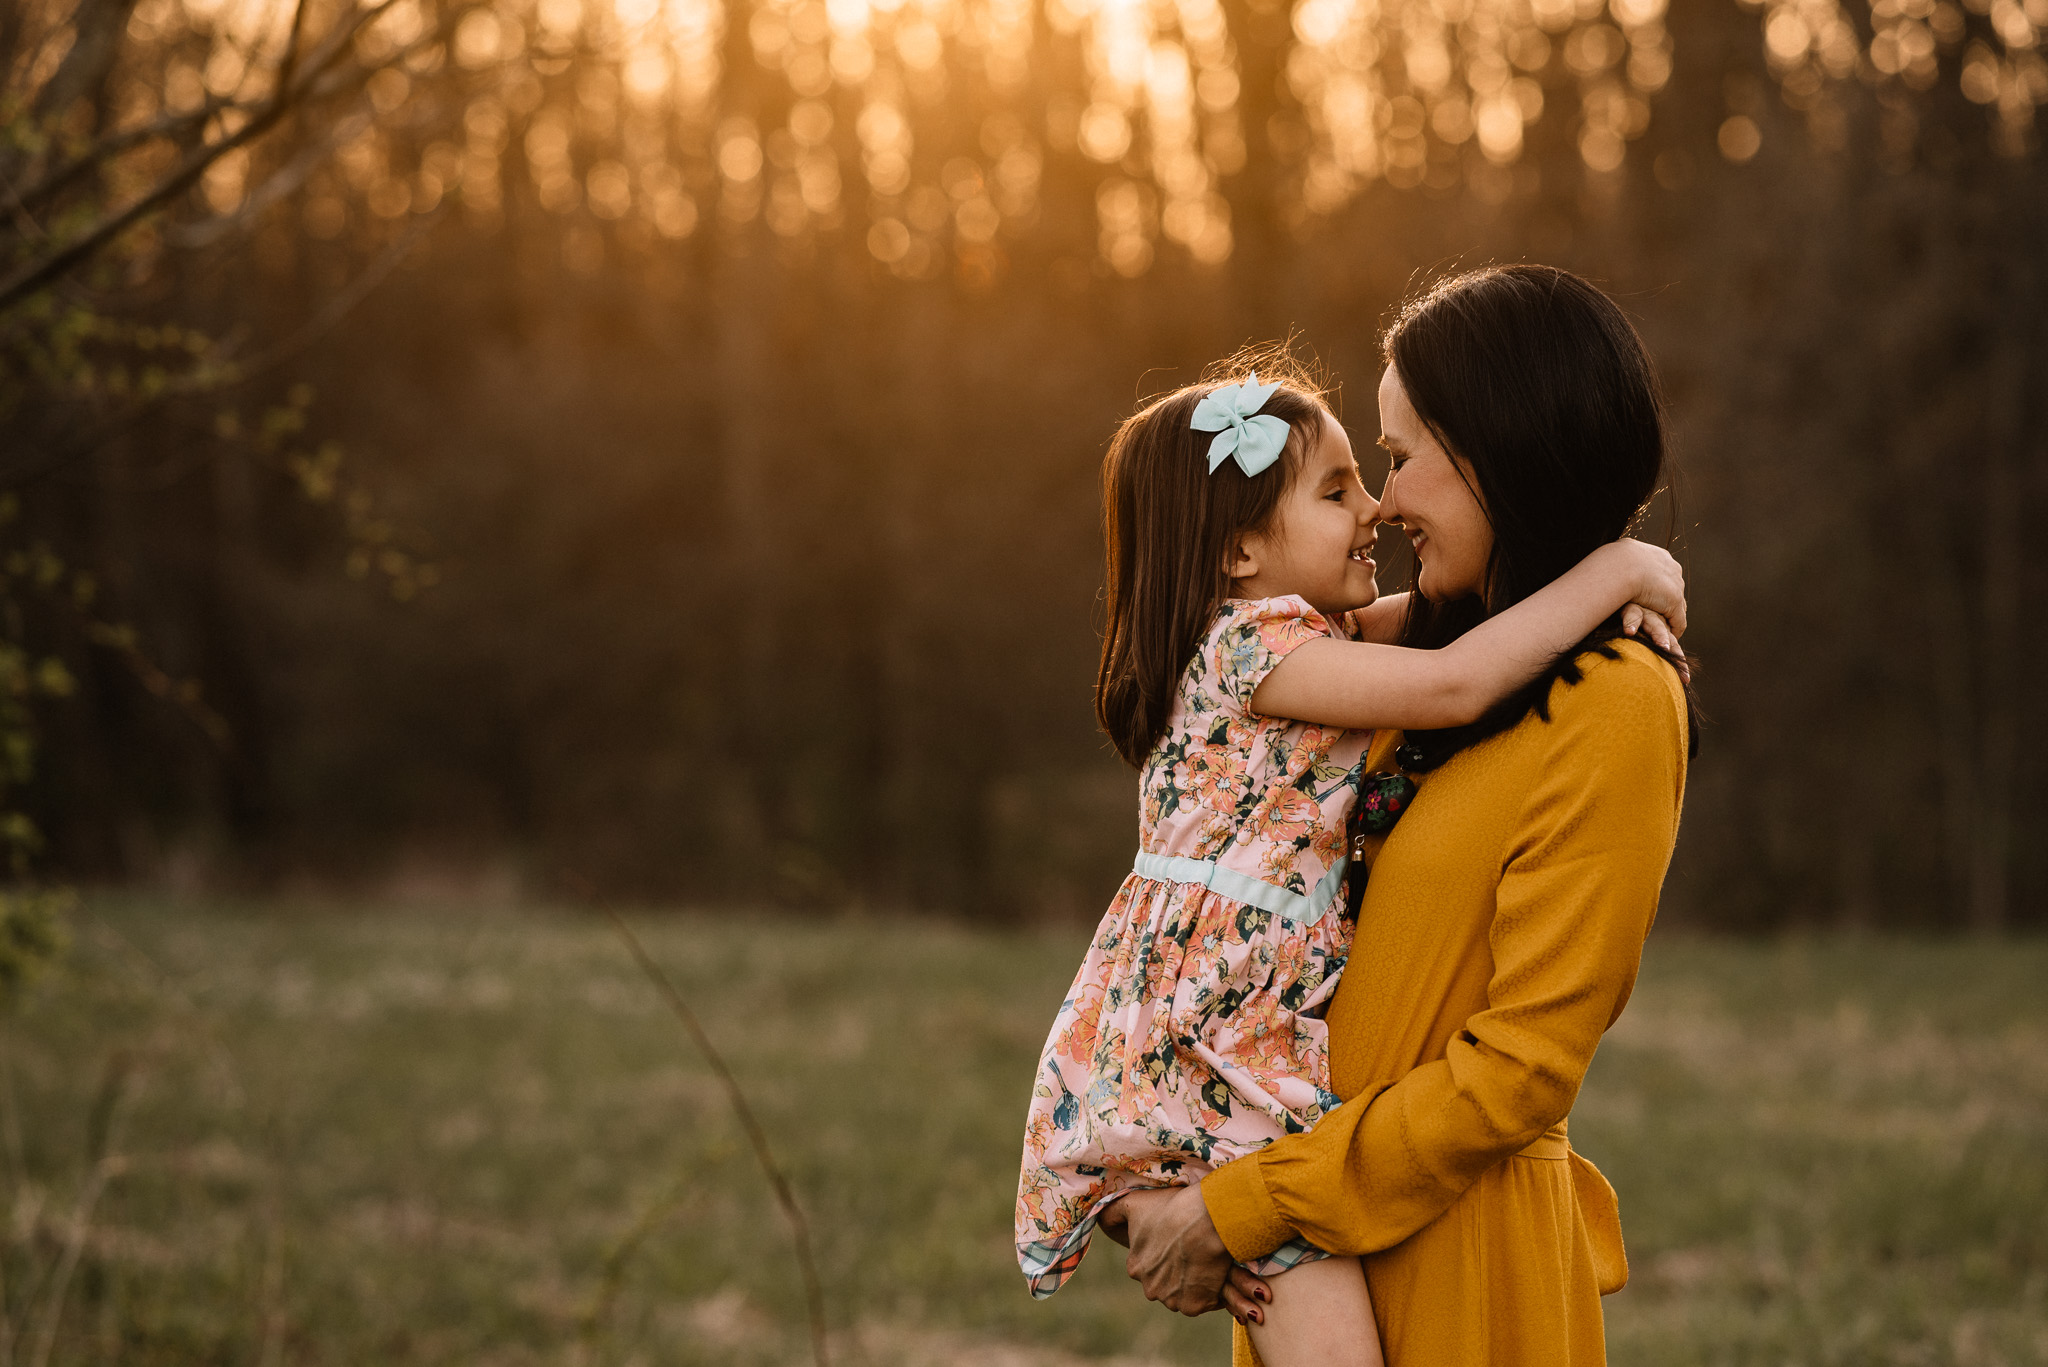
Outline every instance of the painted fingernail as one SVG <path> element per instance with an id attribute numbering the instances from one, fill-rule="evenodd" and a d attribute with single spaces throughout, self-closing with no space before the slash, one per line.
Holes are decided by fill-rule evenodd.
<path id="1" fill-rule="evenodd" d="M 1271 1292 L 1267 1289 L 1261 1286 L 1255 1293 L 1256 1298 L 1263 1302 L 1269 1302 L 1271 1298 Z"/>

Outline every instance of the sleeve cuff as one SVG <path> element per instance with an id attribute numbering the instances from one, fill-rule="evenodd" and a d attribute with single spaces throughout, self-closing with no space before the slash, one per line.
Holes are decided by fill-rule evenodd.
<path id="1" fill-rule="evenodd" d="M 1282 1218 L 1269 1191 L 1256 1155 L 1249 1155 L 1222 1166 L 1203 1180 L 1200 1188 L 1206 1208 L 1222 1240 L 1232 1257 L 1241 1262 L 1266 1255 L 1295 1236 L 1296 1231 Z"/>

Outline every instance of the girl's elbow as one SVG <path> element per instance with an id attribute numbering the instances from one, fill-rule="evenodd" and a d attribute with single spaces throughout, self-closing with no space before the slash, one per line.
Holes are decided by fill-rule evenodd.
<path id="1" fill-rule="evenodd" d="M 1446 684 L 1441 691 L 1438 701 L 1442 710 L 1440 719 L 1434 724 L 1439 727 L 1454 727 L 1467 725 L 1480 719 L 1491 705 L 1493 699 L 1468 681 L 1460 679 Z"/>

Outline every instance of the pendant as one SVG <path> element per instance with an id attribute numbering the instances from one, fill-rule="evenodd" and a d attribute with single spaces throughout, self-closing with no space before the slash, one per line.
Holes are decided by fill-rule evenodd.
<path id="1" fill-rule="evenodd" d="M 1367 835 L 1380 836 L 1390 832 L 1402 814 L 1411 803 L 1417 790 L 1416 783 L 1405 775 L 1396 773 L 1382 773 L 1367 777 L 1362 784 L 1356 809 L 1355 821 L 1358 829 Z"/>

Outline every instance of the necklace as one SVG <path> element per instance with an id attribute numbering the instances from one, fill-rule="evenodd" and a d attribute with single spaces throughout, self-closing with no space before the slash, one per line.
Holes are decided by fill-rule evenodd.
<path id="1" fill-rule="evenodd" d="M 1407 742 L 1396 749 L 1393 756 L 1394 770 L 1381 769 L 1361 779 L 1358 799 L 1351 822 L 1354 852 L 1359 852 L 1365 838 L 1387 835 L 1411 803 L 1418 789 L 1415 780 L 1407 773 L 1423 759 L 1420 747 Z"/>
<path id="2" fill-rule="evenodd" d="M 1374 852 L 1412 803 L 1419 787 L 1407 771 L 1422 763 L 1422 750 L 1411 743 L 1404 743 L 1393 752 L 1394 769 L 1380 769 L 1360 779 L 1357 800 L 1348 823 L 1348 851 L 1351 863 L 1347 876 L 1347 913 L 1355 919 L 1367 881 L 1367 856 Z"/>

